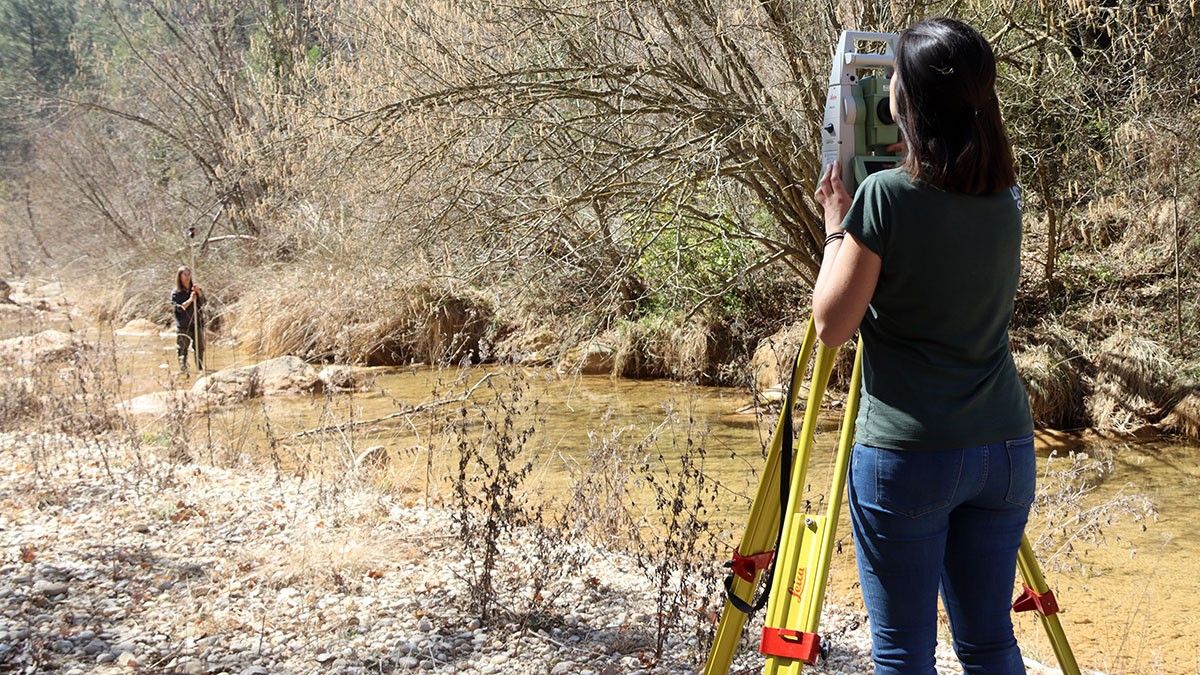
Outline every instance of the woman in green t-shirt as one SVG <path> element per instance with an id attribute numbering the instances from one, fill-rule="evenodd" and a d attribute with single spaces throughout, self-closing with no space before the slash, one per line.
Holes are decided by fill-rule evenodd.
<path id="1" fill-rule="evenodd" d="M 1035 460 L 1029 402 L 1010 353 L 1008 331 L 1018 279 L 1022 227 L 1013 159 L 995 93 L 996 65 L 991 47 L 977 31 L 957 20 L 937 18 L 911 25 L 898 39 L 890 101 L 907 151 L 900 167 L 870 175 L 850 198 L 837 165 L 823 177 L 815 197 L 823 207 L 829 240 L 814 291 L 814 319 L 821 341 L 838 346 L 860 330 L 863 342 L 863 390 L 849 480 L 849 500 L 862 590 L 871 625 L 877 675 L 934 673 L 939 586 L 950 619 L 955 648 L 965 672 L 998 675 L 1025 672 L 1009 616 L 1016 555 L 1034 494 Z"/>

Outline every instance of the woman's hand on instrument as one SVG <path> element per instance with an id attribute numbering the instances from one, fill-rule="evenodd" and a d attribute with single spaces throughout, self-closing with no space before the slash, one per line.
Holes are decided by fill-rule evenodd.
<path id="1" fill-rule="evenodd" d="M 826 235 L 842 231 L 842 222 L 851 205 L 852 199 L 847 191 L 841 178 L 841 167 L 838 159 L 833 164 L 829 166 L 819 182 L 818 187 L 814 195 L 815 199 L 821 206 L 824 213 Z"/>

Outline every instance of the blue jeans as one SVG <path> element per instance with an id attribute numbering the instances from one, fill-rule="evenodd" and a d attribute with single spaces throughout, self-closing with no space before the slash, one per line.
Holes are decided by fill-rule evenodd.
<path id="1" fill-rule="evenodd" d="M 1032 435 L 976 447 L 934 451 L 901 451 L 854 445 L 849 477 L 849 500 L 861 587 L 870 622 L 876 675 L 922 675 L 935 673 L 938 591 L 940 586 L 957 654 L 966 674 L 1006 675 L 1025 672 L 1011 623 L 1010 606 L 1013 595 L 1017 552 L 1034 495 L 1036 469 Z"/>

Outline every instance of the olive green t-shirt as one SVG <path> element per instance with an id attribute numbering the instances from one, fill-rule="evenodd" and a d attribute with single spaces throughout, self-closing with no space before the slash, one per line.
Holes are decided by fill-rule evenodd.
<path id="1" fill-rule="evenodd" d="M 843 224 L 847 232 L 881 257 L 882 265 L 877 287 L 860 328 L 864 347 L 862 400 L 857 420 L 857 441 L 865 445 L 894 449 L 947 449 L 981 445 L 1027 435 L 1033 430 L 1028 398 L 1011 354 L 1008 331 L 1019 274 L 1022 225 L 1016 189 L 982 196 L 951 193 L 914 180 L 900 168 L 873 173 L 859 186 Z"/>

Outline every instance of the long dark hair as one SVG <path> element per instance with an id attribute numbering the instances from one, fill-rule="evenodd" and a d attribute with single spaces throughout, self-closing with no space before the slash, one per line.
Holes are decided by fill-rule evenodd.
<path id="1" fill-rule="evenodd" d="M 907 154 L 901 166 L 913 177 L 948 191 L 971 194 L 989 194 L 1012 187 L 1016 181 L 1013 156 L 1003 122 L 995 90 L 996 62 L 991 46 L 975 29 L 960 21 L 947 18 L 930 18 L 914 24 L 902 33 L 897 46 L 896 67 L 896 108 L 899 126 L 907 146 Z"/>
<path id="2" fill-rule="evenodd" d="M 189 278 L 189 285 L 185 288 L 182 280 L 184 272 L 191 273 L 190 267 L 186 266 L 182 266 L 177 269 L 176 284 L 176 290 L 190 290 L 193 281 Z"/>

